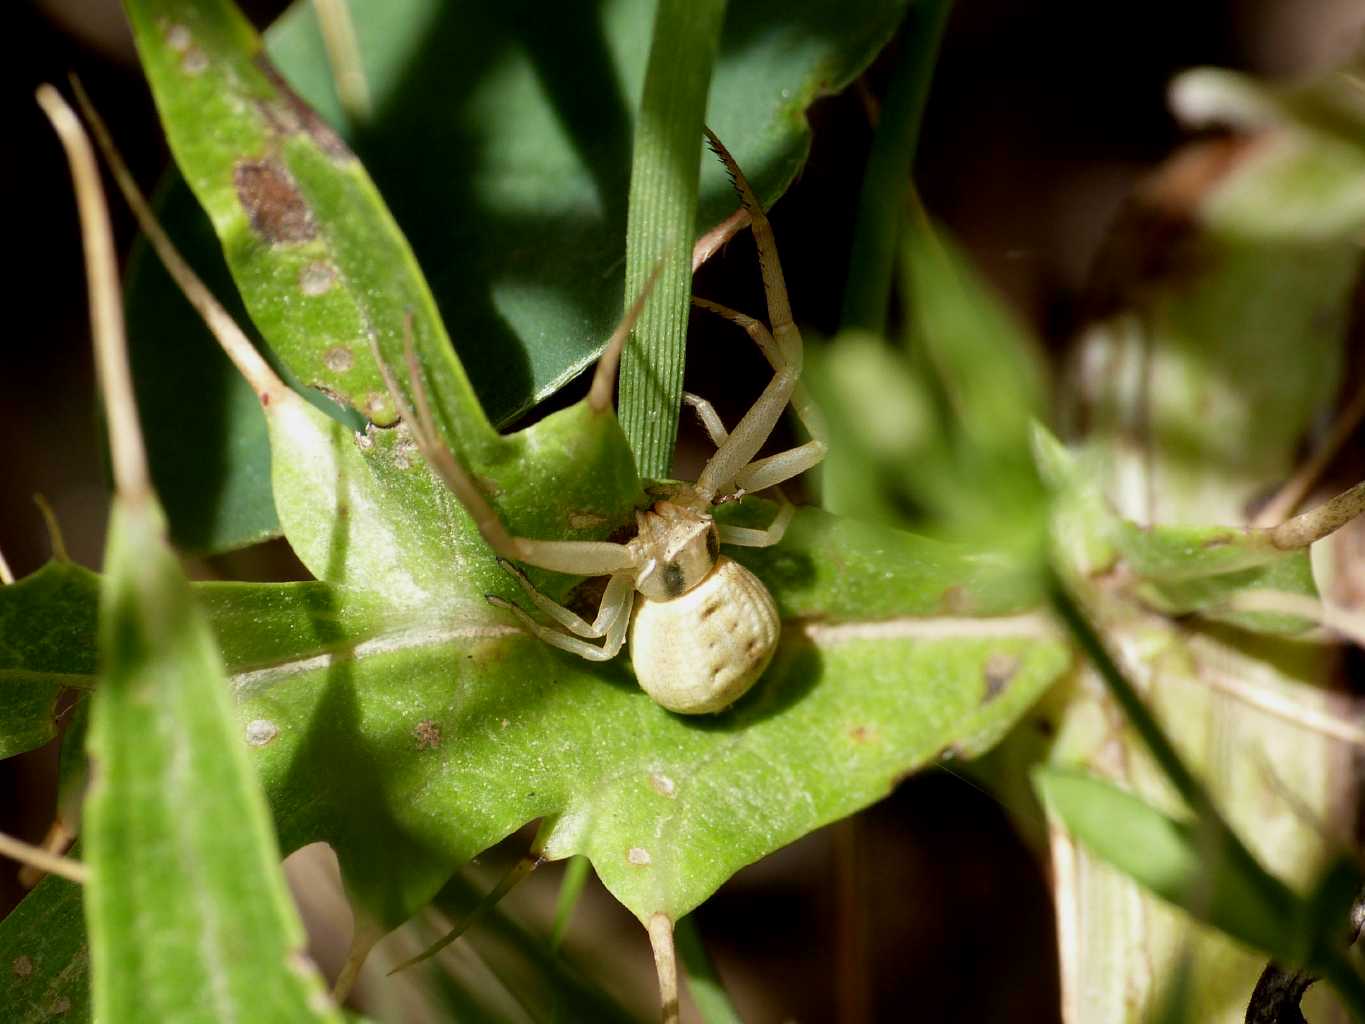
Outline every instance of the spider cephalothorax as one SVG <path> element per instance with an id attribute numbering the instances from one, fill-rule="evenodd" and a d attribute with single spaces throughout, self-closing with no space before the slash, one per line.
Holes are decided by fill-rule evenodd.
<path id="1" fill-rule="evenodd" d="M 629 636 L 636 679 L 648 694 L 669 710 L 691 714 L 720 711 L 743 695 L 762 674 L 775 652 L 781 626 L 775 603 L 760 579 L 720 552 L 720 544 L 761 547 L 779 542 L 794 509 L 783 500 L 777 517 L 765 530 L 716 524 L 710 509 L 741 494 L 773 487 L 818 463 L 826 451 L 817 415 L 800 385 L 802 338 L 793 322 L 770 225 L 750 186 L 728 152 L 708 130 L 707 139 L 728 170 L 752 220 L 772 326 L 704 299 L 693 303 L 741 326 L 761 349 L 775 375 L 733 431 L 727 431 L 708 401 L 686 394 L 717 449 L 694 484 L 663 484 L 652 507 L 637 513 L 637 534 L 625 542 L 545 540 L 511 536 L 464 467 L 437 442 L 412 356 L 408 359 L 418 409 L 409 409 L 389 371 L 380 360 L 388 384 L 423 453 L 463 503 L 486 540 L 521 585 L 533 604 L 563 629 L 543 625 L 513 603 L 491 595 L 489 601 L 512 612 L 530 633 L 558 648 L 598 662 L 615 657 Z M 537 591 L 513 562 L 576 575 L 610 577 L 592 623 Z M 587 399 L 594 411 L 611 413 L 611 386 L 620 349 L 644 302 L 640 295 L 608 344 Z M 755 458 L 789 403 L 813 435 L 809 442 L 761 459 Z"/>

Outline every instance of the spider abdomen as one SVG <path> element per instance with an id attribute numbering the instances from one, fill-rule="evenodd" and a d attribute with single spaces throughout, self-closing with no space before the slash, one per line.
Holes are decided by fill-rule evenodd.
<path id="1" fill-rule="evenodd" d="M 742 566 L 723 555 L 700 584 L 673 600 L 638 599 L 630 634 L 630 654 L 639 685 L 655 701 L 675 713 L 696 714 L 719 711 L 736 701 L 756 682 L 771 661 L 779 636 L 780 622 L 774 600 L 760 580 Z"/>

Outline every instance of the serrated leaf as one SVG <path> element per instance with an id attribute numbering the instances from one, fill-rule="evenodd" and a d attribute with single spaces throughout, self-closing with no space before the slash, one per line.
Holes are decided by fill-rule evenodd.
<path id="1" fill-rule="evenodd" d="M 969 757 L 992 745 L 1070 662 L 1069 650 L 1035 609 L 1037 586 L 1012 560 L 802 512 L 781 546 L 745 557 L 771 587 L 787 623 L 786 639 L 766 681 L 723 717 L 692 721 L 667 713 L 631 685 L 625 660 L 597 667 L 532 640 L 483 599 L 487 591 L 517 596 L 460 507 L 424 464 L 405 427 L 356 434 L 281 387 L 259 393 L 272 443 L 274 495 L 286 534 L 308 568 L 330 586 L 312 589 L 304 618 L 327 629 L 270 627 L 267 634 L 298 646 L 260 663 L 230 667 L 241 726 L 272 801 L 285 848 L 321 839 L 333 846 L 361 916 L 391 927 L 427 901 L 458 866 L 529 820 L 552 816 L 551 854 L 587 853 L 607 885 L 640 918 L 687 913 L 742 865 L 885 794 L 897 778 L 945 753 Z M 251 305 L 266 302 L 268 318 L 298 316 L 288 343 L 312 365 L 334 348 L 336 337 L 304 329 L 313 313 L 290 307 L 306 271 L 322 258 L 345 272 L 319 293 L 377 311 L 370 288 L 349 289 L 373 260 L 385 263 L 376 287 L 401 272 L 403 294 L 423 298 L 426 288 L 358 166 L 284 96 L 256 59 L 254 40 L 232 13 L 207 5 L 165 7 L 184 18 L 156 18 L 140 5 L 138 35 L 183 160 L 212 156 L 197 182 Z M 451 353 L 432 350 L 441 335 L 429 308 L 416 317 L 421 369 L 455 444 L 511 530 L 533 537 L 601 537 L 628 523 L 645 497 L 614 415 L 578 404 L 508 439 L 491 435 Z M 267 211 L 240 182 L 243 157 L 233 147 L 266 146 L 268 167 L 252 155 L 248 178 L 289 185 Z M 396 365 L 394 323 L 374 327 L 384 311 L 362 318 Z M 189 100 L 196 118 L 226 118 L 222 141 L 190 131 Z M 551 593 L 564 594 L 570 581 L 540 576 Z M 381 244 L 362 255 L 358 246 L 380 228 Z M 293 602 L 305 591 L 263 590 Z M 280 614 L 295 621 L 301 610 L 292 602 Z"/>
<path id="2" fill-rule="evenodd" d="M 449 6 L 428 0 L 353 7 L 376 114 L 373 121 L 345 132 L 381 186 L 433 283 L 434 294 L 480 397 L 495 422 L 505 423 L 568 381 L 593 360 L 622 312 L 622 256 L 632 128 L 654 5 L 615 0 L 590 17 L 578 9 L 537 8 L 530 16 L 518 4 Z M 796 176 L 810 142 L 805 110 L 818 96 L 846 85 L 894 32 L 905 3 L 862 0 L 837 7 L 803 0 L 795 4 L 741 4 L 730 11 L 712 84 L 708 121 L 734 151 L 765 204 L 773 202 Z M 148 416 L 170 420 L 229 474 L 181 476 L 172 510 L 177 535 L 203 551 L 249 543 L 273 517 L 264 480 L 268 456 L 253 412 L 238 402 L 206 405 L 209 422 L 197 425 L 177 380 L 171 379 Z M 346 126 L 310 4 L 300 4 L 270 31 L 270 51 L 302 95 L 333 125 Z M 349 370 L 339 376 L 321 357 L 292 352 L 292 339 L 274 337 L 269 317 L 259 326 L 296 377 L 366 400 L 384 394 L 361 341 Z M 734 195 L 715 161 L 703 161 L 698 226 L 710 227 L 735 209 Z M 129 293 L 130 316 L 181 301 L 149 278 Z M 171 81 L 190 52 L 208 52 L 195 40 L 181 53 L 164 45 L 165 37 L 142 32 L 143 45 L 158 44 Z M 400 331 L 404 290 L 382 301 L 395 316 L 371 324 L 384 336 Z M 348 346 L 355 333 L 341 323 L 319 325 L 310 317 L 305 326 Z M 231 174 L 219 170 L 212 186 L 231 206 Z M 287 298 L 299 280 L 280 269 L 278 294 Z M 163 29 L 193 20 L 172 3 Z M 202 109 L 190 108 L 186 130 L 211 124 Z M 177 346 L 199 352 L 205 342 L 177 332 Z M 224 379 L 202 389 L 209 395 L 237 393 Z M 228 132 L 217 145 L 230 162 L 236 138 Z M 417 302 L 419 344 L 428 343 L 422 304 Z M 247 66 L 239 77 L 259 85 L 259 69 Z M 208 509 L 205 496 L 217 498 L 226 508 Z M 274 319 L 289 312 L 281 297 Z M 168 465 L 158 480 L 175 477 Z"/>
<path id="3" fill-rule="evenodd" d="M 634 686 L 623 662 L 601 669 L 546 648 L 509 628 L 384 607 L 361 594 L 320 584 L 205 584 L 196 589 L 223 642 L 240 725 L 267 788 L 286 850 L 323 838 L 336 848 L 352 894 L 376 917 L 395 925 L 429 898 L 455 867 L 534 817 L 564 812 L 555 855 L 593 853 L 598 872 L 641 918 L 659 909 L 684 914 L 737 868 L 816 826 L 876 799 L 900 776 L 944 752 L 970 757 L 991 745 L 1068 664 L 1071 655 L 1043 620 L 1015 615 L 1038 600 L 990 559 L 949 546 L 808 511 L 799 514 L 782 546 L 747 554 L 746 562 L 770 585 L 789 624 L 780 660 L 756 693 L 730 714 L 702 721 L 682 719 L 660 709 Z M 628 855 L 645 840 L 660 868 L 644 871 Z M 634 812 L 618 817 L 600 812 L 610 792 Z M 672 873 L 688 861 L 706 862 L 703 870 Z"/>
<path id="4" fill-rule="evenodd" d="M 221 662 L 175 558 L 165 544 L 162 517 L 153 500 L 119 497 L 114 501 L 100 602 L 100 681 L 92 702 L 87 746 L 95 768 L 85 803 L 83 837 L 90 877 L 85 895 L 93 965 L 92 998 L 94 1014 L 105 1020 L 342 1020 L 322 989 L 320 976 L 304 955 L 304 933 L 289 900 L 263 801 L 234 728 Z"/>

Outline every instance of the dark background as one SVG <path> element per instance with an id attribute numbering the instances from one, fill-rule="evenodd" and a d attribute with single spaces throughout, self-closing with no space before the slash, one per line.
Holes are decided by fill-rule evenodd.
<path id="1" fill-rule="evenodd" d="M 1184 138 L 1166 110 L 1165 88 L 1172 73 L 1192 65 L 1215 64 L 1289 77 L 1329 65 L 1354 49 L 1365 26 L 1365 0 L 1235 0 L 1107 5 L 1078 1 L 960 0 L 949 26 L 926 117 L 917 176 L 926 205 L 963 241 L 980 267 L 1054 351 L 1066 342 L 1094 254 L 1129 188 Z M 825 830 L 741 873 L 699 912 L 700 926 L 748 1020 L 1056 1021 L 1057 983 L 1049 900 L 1044 876 L 987 793 L 942 769 L 918 776 L 852 823 Z M 10 141 L 0 165 L 0 190 L 12 243 L 0 384 L 0 546 L 17 576 L 33 571 L 49 557 L 49 543 L 31 496 L 40 491 L 54 506 L 73 559 L 94 568 L 100 564 L 107 500 L 97 423 L 79 238 L 67 169 L 55 138 L 32 100 L 34 87 L 77 71 L 98 103 L 139 180 L 149 186 L 167 165 L 167 153 L 116 2 L 74 1 L 9 5 L 0 102 Z M 853 90 L 814 109 L 815 141 L 810 167 L 772 213 L 798 320 L 826 335 L 836 329 L 854 206 L 870 133 L 862 99 Z M 0 763 L 0 829 L 37 841 L 51 816 L 53 749 Z M 763 309 L 749 241 L 741 237 L 698 276 L 697 292 L 754 312 Z M 734 376 L 732 392 L 715 395 L 713 326 L 697 320 L 688 373 L 732 420 L 762 387 L 761 364 Z M 598 893 L 590 945 L 625 943 L 622 969 L 649 971 L 642 935 Z M 0 870 L 0 913 L 21 896 L 11 870 Z M 257 573 L 267 561 L 193 566 L 203 572 Z M 124 254 L 132 240 L 131 218 L 117 203 L 112 211 Z M 262 25 L 283 5 L 254 1 L 243 6 Z M 884 67 L 869 73 L 865 86 L 874 97 L 885 85 Z"/>

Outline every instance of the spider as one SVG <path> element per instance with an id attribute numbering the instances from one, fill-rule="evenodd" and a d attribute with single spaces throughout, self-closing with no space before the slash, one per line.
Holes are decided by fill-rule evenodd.
<path id="1" fill-rule="evenodd" d="M 775 651 L 780 629 L 776 603 L 757 576 L 720 552 L 721 544 L 762 548 L 779 542 L 795 510 L 781 495 L 778 514 L 764 530 L 715 523 L 711 508 L 745 494 L 772 488 L 819 463 L 827 449 L 817 412 L 799 384 L 803 356 L 801 335 L 794 323 L 771 227 L 750 185 L 729 152 L 708 128 L 705 139 L 726 168 L 749 215 L 758 250 L 771 329 L 758 320 L 713 302 L 694 298 L 693 303 L 742 327 L 759 347 L 775 375 L 732 432 L 727 431 L 710 402 L 685 393 L 716 448 L 695 483 L 667 483 L 654 492 L 664 494 L 651 508 L 636 513 L 637 534 L 625 543 L 533 539 L 511 536 L 463 465 L 438 441 L 408 332 L 406 360 L 417 410 L 409 409 L 377 348 L 374 352 L 393 399 L 424 457 L 464 505 L 484 538 L 534 605 L 564 630 L 540 624 L 518 605 L 491 594 L 486 600 L 513 613 L 529 633 L 551 645 L 596 662 L 616 657 L 629 635 L 632 663 L 639 686 L 656 702 L 675 713 L 696 714 L 721 711 L 742 696 L 765 671 Z M 573 575 L 610 577 L 592 623 L 538 591 L 514 562 Z M 611 388 L 621 348 L 649 293 L 647 284 L 612 336 L 596 371 L 588 400 L 593 410 L 611 410 Z M 761 459 L 754 459 L 790 401 L 812 438 L 804 444 Z"/>

